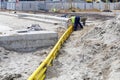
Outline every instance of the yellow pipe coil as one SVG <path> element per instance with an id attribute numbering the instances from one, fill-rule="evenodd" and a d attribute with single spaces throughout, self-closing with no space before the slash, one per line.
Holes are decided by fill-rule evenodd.
<path id="1" fill-rule="evenodd" d="M 46 58 L 41 64 L 32 74 L 28 79 L 29 80 L 44 80 L 45 76 L 45 72 L 46 72 L 48 66 L 50 66 L 52 61 L 53 61 L 53 58 L 54 60 L 57 55 L 57 53 L 61 47 L 61 46 L 68 37 L 69 37 L 73 30 L 73 26 L 71 26 L 73 25 L 69 26 L 67 30 L 65 32 L 60 38 L 49 54 Z"/>

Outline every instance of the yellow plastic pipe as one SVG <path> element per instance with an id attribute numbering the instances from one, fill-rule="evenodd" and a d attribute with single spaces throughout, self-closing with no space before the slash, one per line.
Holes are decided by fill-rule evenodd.
<path id="1" fill-rule="evenodd" d="M 53 48 L 49 54 L 46 58 L 41 64 L 33 73 L 28 79 L 29 80 L 36 80 L 35 77 L 39 76 L 42 78 L 40 79 L 37 80 L 44 80 L 43 76 L 44 77 L 46 75 L 40 76 L 41 75 L 42 75 L 46 70 L 45 71 L 44 70 L 42 74 L 42 72 L 40 73 L 39 73 L 44 67 L 48 67 L 51 62 L 54 58 L 54 54 L 58 53 L 57 52 L 60 48 L 61 46 L 64 42 L 69 36 L 72 32 L 73 30 L 73 26 L 70 26 L 66 31 L 61 37 Z M 54 53 L 54 52 L 55 52 L 56 53 Z M 56 56 L 57 56 L 58 55 L 56 55 Z M 39 74 L 39 75 L 38 76 L 38 74 Z"/>

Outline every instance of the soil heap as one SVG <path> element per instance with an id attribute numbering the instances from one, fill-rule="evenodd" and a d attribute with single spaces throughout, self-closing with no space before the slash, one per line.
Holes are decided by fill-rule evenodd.
<path id="1" fill-rule="evenodd" d="M 73 32 L 71 36 L 67 41 L 62 49 L 61 48 L 60 54 L 57 59 L 53 62 L 53 66 L 48 69 L 47 74 L 47 79 L 45 80 L 120 80 L 120 41 L 120 16 L 117 16 L 116 18 L 106 21 L 103 22 L 90 29 L 89 30 L 88 32 L 84 30 Z M 80 34 L 83 33 L 87 33 L 83 35 Z"/>

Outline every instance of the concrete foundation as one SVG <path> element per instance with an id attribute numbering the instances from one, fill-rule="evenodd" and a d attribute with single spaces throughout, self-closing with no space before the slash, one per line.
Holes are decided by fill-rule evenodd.
<path id="1" fill-rule="evenodd" d="M 55 45 L 56 41 L 57 43 L 58 37 L 58 36 L 56 32 L 50 31 L 28 31 L 28 32 L 24 30 L 25 31 L 19 31 L 9 32 L 12 34 L 8 34 L 0 35 L 0 46 L 1 46 L 5 48 L 10 50 L 21 51 L 32 51 L 37 49 L 38 48 L 48 47 L 54 45 Z"/>
<path id="2" fill-rule="evenodd" d="M 13 29 L 7 26 L 1 25 L 0 23 L 0 35 L 1 35 L 9 31 L 12 31 Z"/>

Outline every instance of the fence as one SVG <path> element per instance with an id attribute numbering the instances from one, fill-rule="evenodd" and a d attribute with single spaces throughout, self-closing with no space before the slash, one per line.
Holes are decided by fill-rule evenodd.
<path id="1" fill-rule="evenodd" d="M 102 10 L 106 9 L 106 7 L 111 10 L 120 9 L 120 3 L 119 2 L 115 3 L 101 3 L 103 2 L 97 3 L 85 3 L 75 2 L 71 3 L 67 2 L 52 2 L 38 1 L 20 1 L 19 3 L 11 2 L 0 2 L 0 8 L 3 9 L 14 10 L 29 11 L 36 11 L 43 10 L 47 10 L 47 11 L 52 9 L 55 8 L 59 10 L 60 9 L 69 9 L 71 6 L 72 4 L 72 7 L 81 9 L 85 10 L 86 9 L 95 9 Z"/>
<path id="2" fill-rule="evenodd" d="M 0 9 L 7 9 L 7 2 L 5 1 L 1 2 L 0 0 Z"/>

